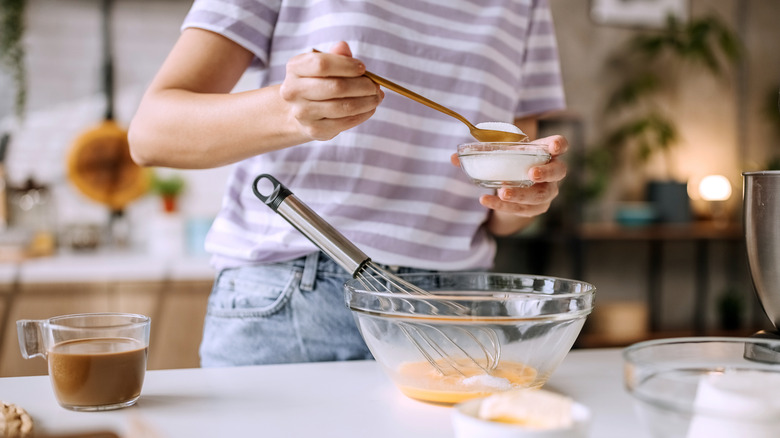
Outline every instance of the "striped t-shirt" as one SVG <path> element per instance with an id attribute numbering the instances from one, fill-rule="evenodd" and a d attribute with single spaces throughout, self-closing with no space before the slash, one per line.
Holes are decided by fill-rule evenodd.
<path id="1" fill-rule="evenodd" d="M 473 141 L 464 124 L 439 112 L 386 90 L 386 98 L 370 120 L 327 141 L 316 141 L 256 156 L 234 165 L 222 207 L 208 235 L 206 245 L 216 269 L 294 259 L 316 250 L 313 244 L 254 196 L 250 185 L 260 173 L 270 173 L 378 263 L 439 270 L 483 269 L 492 266 L 496 244 L 483 227 L 488 212 L 477 200 L 486 191 L 471 184 L 460 169 L 449 162 L 459 143 Z M 516 118 L 564 108 L 564 98 L 551 13 L 544 0 L 196 0 L 182 25 L 214 31 L 242 45 L 256 56 L 253 66 L 260 69 L 260 87 L 283 82 L 287 59 L 315 48 L 325 52 L 338 41 L 347 41 L 354 55 L 372 71 L 456 111 L 475 124 L 487 121 L 511 122 Z"/>

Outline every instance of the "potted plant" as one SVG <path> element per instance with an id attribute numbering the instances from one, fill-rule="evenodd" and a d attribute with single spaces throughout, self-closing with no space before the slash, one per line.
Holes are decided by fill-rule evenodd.
<path id="1" fill-rule="evenodd" d="M 666 176 L 664 181 L 651 181 L 648 187 L 648 198 L 663 196 L 667 192 L 682 196 L 687 208 L 687 194 L 685 184 L 675 181 L 673 163 L 670 152 L 678 142 L 678 130 L 673 116 L 667 108 L 677 89 L 684 85 L 683 67 L 689 65 L 700 69 L 718 78 L 726 78 L 726 72 L 735 64 L 739 53 L 737 36 L 717 16 L 706 16 L 683 23 L 670 16 L 665 27 L 659 31 L 646 30 L 631 38 L 608 62 L 609 72 L 617 78 L 615 87 L 609 95 L 603 111 L 603 136 L 580 157 L 584 165 L 584 186 L 579 195 L 591 200 L 601 196 L 618 170 L 626 162 L 643 165 L 656 154 L 663 154 Z"/>
<path id="2" fill-rule="evenodd" d="M 7 70 L 16 88 L 14 106 L 14 110 L 17 117 L 22 118 L 25 112 L 27 83 L 26 81 L 25 52 L 22 40 L 25 28 L 24 18 L 27 0 L 0 0 L 0 66 Z"/>
<path id="3" fill-rule="evenodd" d="M 186 182 L 184 178 L 177 174 L 164 177 L 160 176 L 157 172 L 151 172 L 151 188 L 152 192 L 160 196 L 163 203 L 163 210 L 167 213 L 175 213 L 178 209 L 177 200 L 184 190 L 186 186 Z"/>

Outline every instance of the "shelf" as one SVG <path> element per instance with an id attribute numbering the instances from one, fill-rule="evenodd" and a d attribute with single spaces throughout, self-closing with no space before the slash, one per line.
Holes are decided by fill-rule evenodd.
<path id="1" fill-rule="evenodd" d="M 744 237 L 742 225 L 738 223 L 721 224 L 709 221 L 674 224 L 658 224 L 643 226 L 623 226 L 616 223 L 584 223 L 575 230 L 575 237 L 584 240 L 639 240 L 643 241 L 658 240 L 664 241 L 679 240 L 738 240 Z"/>

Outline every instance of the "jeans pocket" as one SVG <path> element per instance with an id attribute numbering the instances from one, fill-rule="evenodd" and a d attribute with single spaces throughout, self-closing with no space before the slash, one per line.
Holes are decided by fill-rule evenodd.
<path id="1" fill-rule="evenodd" d="M 277 313 L 288 303 L 293 293 L 299 286 L 302 273 L 302 269 L 294 266 L 279 264 L 237 268 L 227 270 L 222 272 L 216 282 L 209 298 L 207 315 L 213 317 L 236 318 L 267 317 Z"/>

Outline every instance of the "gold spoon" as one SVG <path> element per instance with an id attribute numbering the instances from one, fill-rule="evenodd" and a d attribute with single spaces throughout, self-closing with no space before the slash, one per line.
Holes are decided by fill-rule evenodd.
<path id="1" fill-rule="evenodd" d="M 368 71 L 363 74 L 376 83 L 386 88 L 454 118 L 465 124 L 468 128 L 471 134 L 477 141 L 484 142 L 526 142 L 530 140 L 525 134 L 519 134 L 511 132 L 478 128 L 461 115 L 454 111 L 435 102 L 384 78 Z M 321 53 L 318 49 L 313 49 L 313 52 Z"/>

